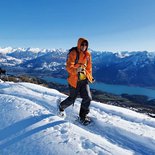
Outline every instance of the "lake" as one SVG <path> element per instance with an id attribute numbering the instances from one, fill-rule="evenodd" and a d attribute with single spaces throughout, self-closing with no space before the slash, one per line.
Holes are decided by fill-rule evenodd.
<path id="1" fill-rule="evenodd" d="M 100 90 L 106 92 L 118 95 L 124 94 L 124 93 L 132 95 L 145 95 L 149 97 L 151 99 L 155 99 L 155 90 L 147 88 L 131 86 L 120 85 L 104 84 L 106 83 L 96 82 L 92 84 L 90 84 L 90 88 L 97 89 L 95 90 Z M 68 84 L 66 79 L 59 78 L 47 77 L 42 77 L 42 79 L 46 80 L 48 82 L 53 82 L 61 84 L 66 85 Z"/>

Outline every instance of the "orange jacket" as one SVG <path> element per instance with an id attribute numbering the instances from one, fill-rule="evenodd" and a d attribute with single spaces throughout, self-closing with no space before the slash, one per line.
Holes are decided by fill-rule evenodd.
<path id="1" fill-rule="evenodd" d="M 85 52 L 81 51 L 80 52 L 80 47 L 82 42 L 85 41 L 88 43 L 87 39 L 81 38 L 78 40 L 77 47 L 79 54 L 79 59 L 77 64 L 75 64 L 75 60 L 77 55 L 76 50 L 72 50 L 69 55 L 67 60 L 66 67 L 67 71 L 69 75 L 68 79 L 67 79 L 69 84 L 75 88 L 76 88 L 78 80 L 77 68 L 81 66 L 82 65 L 84 65 L 86 70 L 86 76 L 90 83 L 91 81 L 91 84 L 93 80 L 92 73 L 92 61 L 90 52 L 87 49 Z M 86 48 L 88 49 L 88 47 Z"/>

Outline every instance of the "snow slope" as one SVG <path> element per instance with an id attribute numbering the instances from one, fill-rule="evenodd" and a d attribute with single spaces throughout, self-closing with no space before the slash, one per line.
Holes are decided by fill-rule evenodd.
<path id="1" fill-rule="evenodd" d="M 60 118 L 56 115 L 56 110 L 57 108 L 56 103 L 60 96 L 62 100 L 68 96 L 62 94 L 56 90 L 47 88 L 33 84 L 27 83 L 18 83 L 4 82 L 0 81 L 0 119 L 1 117 L 0 126 L 0 155 L 73 155 L 77 154 L 82 155 L 129 155 L 133 154 L 140 155 L 140 154 L 147 155 L 151 155 L 155 154 L 155 119 L 149 117 L 143 114 L 140 114 L 127 109 L 104 104 L 98 102 L 92 101 L 90 109 L 91 110 L 90 115 L 95 122 L 91 125 L 86 127 L 79 124 L 75 119 L 79 109 L 81 99 L 77 99 L 74 107 L 69 107 L 66 111 L 68 117 L 64 120 Z"/>

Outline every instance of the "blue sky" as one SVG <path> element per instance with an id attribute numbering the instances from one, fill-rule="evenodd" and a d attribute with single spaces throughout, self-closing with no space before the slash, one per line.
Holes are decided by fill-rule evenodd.
<path id="1" fill-rule="evenodd" d="M 12 46 L 13 47 L 23 47 L 56 48 L 61 48 L 68 49 L 73 46 L 75 46 L 79 37 L 86 37 L 89 41 L 90 48 L 95 50 L 110 51 L 124 51 L 142 50 L 155 51 L 155 0 L 0 0 L 0 47 Z"/>

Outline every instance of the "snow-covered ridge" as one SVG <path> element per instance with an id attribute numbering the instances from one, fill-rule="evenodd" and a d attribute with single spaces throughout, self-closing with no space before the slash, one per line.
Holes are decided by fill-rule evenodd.
<path id="1" fill-rule="evenodd" d="M 27 56 L 27 57 L 32 56 L 32 58 L 34 58 L 33 55 L 38 56 L 46 54 L 51 52 L 53 53 L 57 53 L 59 56 L 61 52 L 63 55 L 63 53 L 67 54 L 68 50 L 69 49 L 61 49 L 63 48 L 55 49 L 47 49 L 43 48 L 45 49 L 35 48 L 14 48 L 10 47 L 2 48 L 0 46 L 0 54 L 11 55 L 13 57 L 15 57 L 21 59 L 21 55 L 18 53 L 20 53 L 26 57 Z M 135 51 L 131 52 L 125 51 L 115 52 L 115 53 L 108 51 L 95 51 L 91 49 L 90 48 L 90 52 L 95 56 L 102 56 L 100 57 L 107 56 L 111 56 L 113 55 L 119 58 L 125 58 L 130 56 L 137 57 L 146 57 L 150 59 L 150 60 L 154 60 L 155 58 L 155 52 L 141 51 Z M 26 56 L 25 53 L 29 53 L 29 55 L 27 54 Z M 31 56 L 30 54 L 31 52 Z"/>
<path id="2" fill-rule="evenodd" d="M 1 48 L 0 46 L 0 53 L 5 54 L 9 53 L 13 51 L 13 48 L 11 47 Z"/>
<path id="3" fill-rule="evenodd" d="M 0 53 L 7 54 L 7 53 L 11 53 L 15 51 L 20 51 L 18 52 L 22 51 L 23 52 L 30 51 L 34 53 L 45 52 L 43 53 L 50 52 L 64 52 L 68 51 L 68 49 L 58 48 L 49 49 L 43 48 L 35 48 L 31 47 L 25 48 L 17 47 L 19 48 L 7 47 L 3 47 L 5 48 L 0 47 Z M 144 51 L 120 51 L 116 52 L 108 51 L 96 51 L 92 49 L 90 49 L 88 50 L 92 53 L 93 52 L 95 52 L 99 54 L 108 53 L 106 54 L 111 53 L 115 54 L 119 57 L 129 56 L 131 55 L 144 52 L 148 53 L 148 56 L 155 56 L 155 50 L 154 52 Z"/>
<path id="4" fill-rule="evenodd" d="M 81 125 L 75 121 L 75 117 L 78 113 L 81 99 L 77 99 L 74 107 L 69 107 L 66 111 L 68 117 L 64 120 L 57 116 L 57 101 L 60 97 L 63 101 L 67 96 L 53 89 L 49 89 L 38 85 L 27 83 L 22 83 L 0 82 L 0 119 L 1 117 L 0 126 L 0 155 L 12 154 L 21 155 L 57 155 L 61 154 L 66 155 L 73 155 L 77 154 L 82 155 L 130 155 L 137 154 L 150 155 L 155 154 L 155 120 L 146 115 L 142 114 L 126 109 L 109 105 L 107 105 L 93 101 L 90 107 L 90 117 L 94 119 L 94 124 L 86 127 Z"/>
<path id="5" fill-rule="evenodd" d="M 11 53 L 16 51 L 21 52 L 25 52 L 30 51 L 34 53 L 44 52 L 42 53 L 51 52 L 60 51 L 65 52 L 66 50 L 61 48 L 59 49 L 50 49 L 42 48 L 44 49 L 38 48 L 33 48 L 29 47 L 27 48 L 23 48 L 19 47 L 19 48 L 6 47 L 4 48 L 0 47 L 0 53 L 5 54 Z"/>
<path id="6" fill-rule="evenodd" d="M 92 53 L 92 59 L 93 59 L 95 64 L 98 63 L 104 63 L 108 65 L 110 63 L 119 63 L 125 61 L 129 61 L 134 63 L 132 64 L 138 65 L 141 61 L 143 64 L 147 63 L 147 64 L 155 61 L 155 52 L 139 51 L 127 52 L 129 51 L 115 52 L 116 53 L 105 51 L 95 51 L 91 49 L 90 48 L 90 52 Z M 5 48 L 0 48 L 0 55 L 4 56 L 3 57 L 3 58 L 7 59 L 7 56 L 10 56 L 14 58 L 19 59 L 24 63 L 28 60 L 32 60 L 37 61 L 35 59 L 41 58 L 42 60 L 43 58 L 45 63 L 47 58 L 48 60 L 48 56 L 45 55 L 51 55 L 52 57 L 63 58 L 65 61 L 68 51 L 69 50 L 61 49 L 49 49 L 31 48 L 17 48 L 7 47 Z M 65 62 L 64 60 L 63 64 Z M 17 64 L 19 64 L 18 62 Z M 5 57 L 6 55 L 6 58 Z M 43 56 L 45 57 L 42 57 Z"/>
<path id="7" fill-rule="evenodd" d="M 33 59 L 35 64 L 37 58 L 40 58 L 44 61 L 42 66 L 38 67 L 41 69 L 45 68 L 44 67 L 44 63 L 45 65 L 48 58 L 48 55 L 47 58 L 47 59 L 42 58 L 40 57 L 45 56 L 50 54 L 52 56 L 57 56 L 57 57 L 66 52 L 66 50 L 62 49 L 49 49 L 31 48 L 17 48 L 8 47 L 4 48 L 0 48 L 0 62 L 1 62 L 0 66 L 4 66 L 5 68 L 9 66 L 17 66 L 22 65 L 22 64 L 27 62 Z M 29 66 L 34 67 L 36 66 L 30 65 L 33 63 L 29 64 L 28 64 L 27 68 L 29 68 Z M 46 69 L 52 70 L 50 68 L 51 64 L 49 67 L 48 64 Z M 53 63 L 56 64 L 60 64 L 57 62 Z M 38 63 L 40 63 L 39 61 Z"/>

